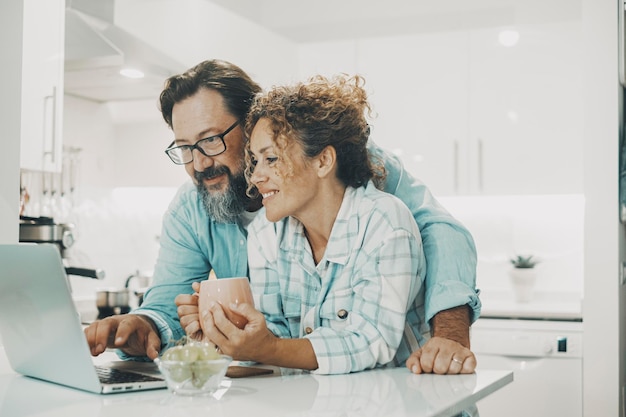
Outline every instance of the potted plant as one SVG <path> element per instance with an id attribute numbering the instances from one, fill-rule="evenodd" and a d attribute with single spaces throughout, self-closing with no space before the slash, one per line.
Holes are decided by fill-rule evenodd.
<path id="1" fill-rule="evenodd" d="M 537 273 L 535 267 L 539 262 L 533 255 L 516 255 L 515 257 L 510 259 L 510 261 L 513 267 L 509 272 L 514 291 L 516 301 L 521 302 L 527 302 L 531 301 L 534 288 L 536 281 Z"/>

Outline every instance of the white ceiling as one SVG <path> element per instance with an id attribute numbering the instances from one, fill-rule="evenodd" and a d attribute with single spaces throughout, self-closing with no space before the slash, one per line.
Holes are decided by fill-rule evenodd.
<path id="1" fill-rule="evenodd" d="M 298 42 L 309 42 L 361 37 L 397 35 L 412 33 L 452 30 L 508 24 L 537 23 L 559 20 L 568 20 L 581 11 L 579 7 L 571 7 L 573 0 L 559 0 L 547 2 L 539 0 L 326 0 L 304 1 L 300 0 L 207 0 L 255 22 L 281 35 Z"/>

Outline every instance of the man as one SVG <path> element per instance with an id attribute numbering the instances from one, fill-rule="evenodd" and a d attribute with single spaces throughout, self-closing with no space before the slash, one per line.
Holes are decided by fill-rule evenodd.
<path id="1" fill-rule="evenodd" d="M 246 196 L 246 184 L 243 171 L 245 138 L 241 127 L 254 95 L 262 89 L 240 68 L 228 62 L 214 60 L 203 62 L 180 75 L 170 77 L 160 97 L 163 118 L 173 131 L 176 139 L 165 151 L 174 163 L 183 165 L 193 181 L 183 185 L 164 216 L 160 250 L 153 276 L 153 285 L 145 295 L 143 305 L 128 315 L 113 316 L 97 321 L 84 330 L 93 356 L 98 355 L 108 347 L 120 349 L 122 358 L 136 357 L 154 359 L 162 348 L 170 342 L 198 329 L 185 329 L 186 323 L 179 323 L 175 301 L 177 294 L 182 308 L 192 291 L 191 283 L 206 279 L 211 270 L 219 277 L 247 276 L 247 226 L 261 206 L 260 198 L 251 199 Z M 430 321 L 432 338 L 409 358 L 407 365 L 414 373 L 472 373 L 477 361 L 470 349 L 469 326 L 480 314 L 480 303 L 475 286 L 476 255 L 473 240 L 468 231 L 439 205 L 426 187 L 403 170 L 399 160 L 372 144 L 369 149 L 384 162 L 387 173 L 384 189 L 400 198 L 411 210 L 421 231 L 427 267 L 426 280 L 426 319 Z"/>

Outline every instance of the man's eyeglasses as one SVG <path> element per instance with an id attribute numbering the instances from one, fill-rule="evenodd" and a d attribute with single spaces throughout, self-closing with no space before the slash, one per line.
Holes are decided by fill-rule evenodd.
<path id="1" fill-rule="evenodd" d="M 171 143 L 165 152 L 174 163 L 180 165 L 186 164 L 193 161 L 193 150 L 196 149 L 207 157 L 216 156 L 226 151 L 226 145 L 224 139 L 224 137 L 240 123 L 237 121 L 226 130 L 223 133 L 205 138 L 200 140 L 193 145 L 184 145 L 172 147 L 175 143 L 175 141 Z"/>

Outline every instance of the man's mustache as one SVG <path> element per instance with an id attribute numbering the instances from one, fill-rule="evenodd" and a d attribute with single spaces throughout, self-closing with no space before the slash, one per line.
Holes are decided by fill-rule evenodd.
<path id="1" fill-rule="evenodd" d="M 218 167 L 212 167 L 208 168 L 201 172 L 195 171 L 194 176 L 197 182 L 202 182 L 203 180 L 210 179 L 224 174 L 231 175 L 229 168 L 225 166 L 220 166 Z"/>

